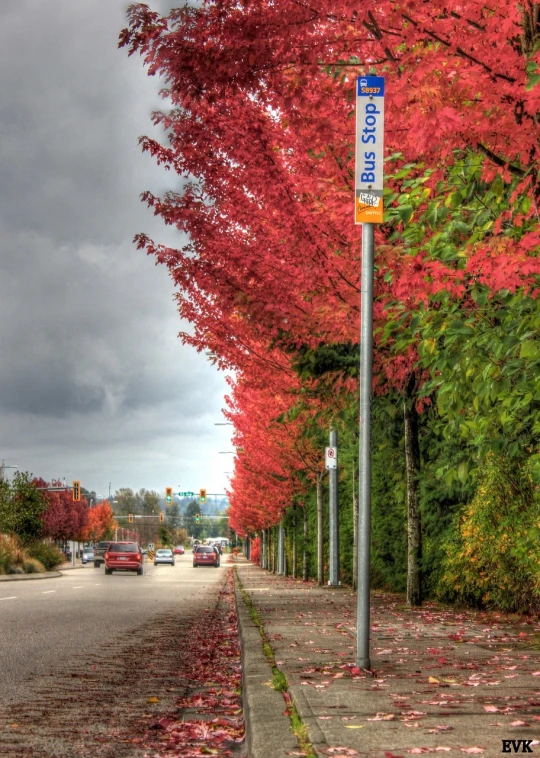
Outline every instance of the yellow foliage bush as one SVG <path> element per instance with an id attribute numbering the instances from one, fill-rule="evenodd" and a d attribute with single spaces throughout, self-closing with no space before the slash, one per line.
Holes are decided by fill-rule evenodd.
<path id="1" fill-rule="evenodd" d="M 438 592 L 440 599 L 460 602 L 477 607 L 496 608 L 501 610 L 540 613 L 539 506 L 532 482 L 524 465 L 490 454 L 486 459 L 480 473 L 479 486 L 471 503 L 464 508 L 451 534 L 444 543 L 445 556 Z"/>

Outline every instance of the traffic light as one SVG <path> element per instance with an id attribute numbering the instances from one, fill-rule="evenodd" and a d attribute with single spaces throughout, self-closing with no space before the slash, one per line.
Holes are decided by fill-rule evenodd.
<path id="1" fill-rule="evenodd" d="M 129 523 L 133 523 L 134 521 L 134 517 L 132 513 L 128 514 L 128 521 Z"/>
<path id="2" fill-rule="evenodd" d="M 198 512 L 195 516 L 195 522 L 198 523 L 200 522 L 200 515 Z"/>
<path id="3" fill-rule="evenodd" d="M 166 504 L 169 505 L 172 503 L 172 498 L 173 488 L 168 486 L 165 490 L 165 496 Z"/>
<path id="4" fill-rule="evenodd" d="M 159 519 L 160 522 L 164 522 L 165 518 L 165 517 L 163 512 L 160 512 Z"/>
<path id="5" fill-rule="evenodd" d="M 200 489 L 199 496 L 200 502 L 202 503 L 206 503 L 207 496 L 207 492 L 206 489 Z"/>
<path id="6" fill-rule="evenodd" d="M 80 481 L 73 480 L 72 485 L 72 499 L 74 502 L 78 502 L 81 500 Z"/>

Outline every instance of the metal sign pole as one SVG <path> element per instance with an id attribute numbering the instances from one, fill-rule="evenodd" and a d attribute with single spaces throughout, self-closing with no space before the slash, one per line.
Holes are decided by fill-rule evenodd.
<path id="1" fill-rule="evenodd" d="M 383 77 L 364 76 L 357 79 L 356 102 L 355 206 L 355 222 L 362 225 L 361 318 L 360 345 L 359 481 L 358 550 L 357 663 L 358 668 L 370 669 L 369 645 L 370 641 L 370 552 L 371 530 L 371 399 L 373 348 L 373 293 L 374 271 L 374 225 L 383 222 L 384 109 L 385 81 Z"/>
<path id="2" fill-rule="evenodd" d="M 285 546 L 284 544 L 285 540 L 284 527 L 282 521 L 279 525 L 278 538 L 278 575 L 285 575 Z"/>
<path id="3" fill-rule="evenodd" d="M 362 230 L 361 320 L 360 379 L 359 491 L 358 552 L 358 574 L 357 667 L 366 669 L 370 668 L 369 648 L 370 628 L 370 544 L 371 522 L 371 448 L 370 443 L 371 421 L 371 396 L 373 340 L 373 269 L 374 247 L 374 224 L 364 223 Z"/>
<path id="4" fill-rule="evenodd" d="M 338 468 L 329 469 L 329 577 L 328 586 L 339 586 L 339 539 L 338 494 Z M 336 429 L 330 430 L 329 446 L 337 450 L 338 441 Z"/>

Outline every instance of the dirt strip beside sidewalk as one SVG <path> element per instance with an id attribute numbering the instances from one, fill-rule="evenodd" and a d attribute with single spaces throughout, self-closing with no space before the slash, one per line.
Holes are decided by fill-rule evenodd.
<path id="1" fill-rule="evenodd" d="M 376 592 L 372 594 L 371 674 L 356 669 L 356 595 L 349 589 L 323 587 L 274 575 L 245 561 L 237 561 L 237 576 L 261 620 L 266 638 L 274 650 L 276 664 L 287 680 L 288 691 L 307 730 L 307 735 L 317 755 L 341 755 L 383 758 L 434 753 L 453 755 L 475 754 L 500 757 L 507 740 L 512 753 L 515 747 L 540 753 L 540 619 L 510 617 L 494 613 L 460 612 L 431 602 L 418 609 L 409 609 L 402 595 Z M 257 719 L 268 720 L 263 708 L 259 713 L 250 713 L 250 726 L 256 729 Z"/>

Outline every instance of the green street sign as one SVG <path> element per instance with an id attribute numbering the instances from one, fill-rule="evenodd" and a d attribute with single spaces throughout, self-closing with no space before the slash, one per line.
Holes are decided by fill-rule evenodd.
<path id="1" fill-rule="evenodd" d="M 178 492 L 178 496 L 181 497 L 185 497 L 194 496 L 195 493 L 190 491 L 186 491 L 182 492 Z"/>

